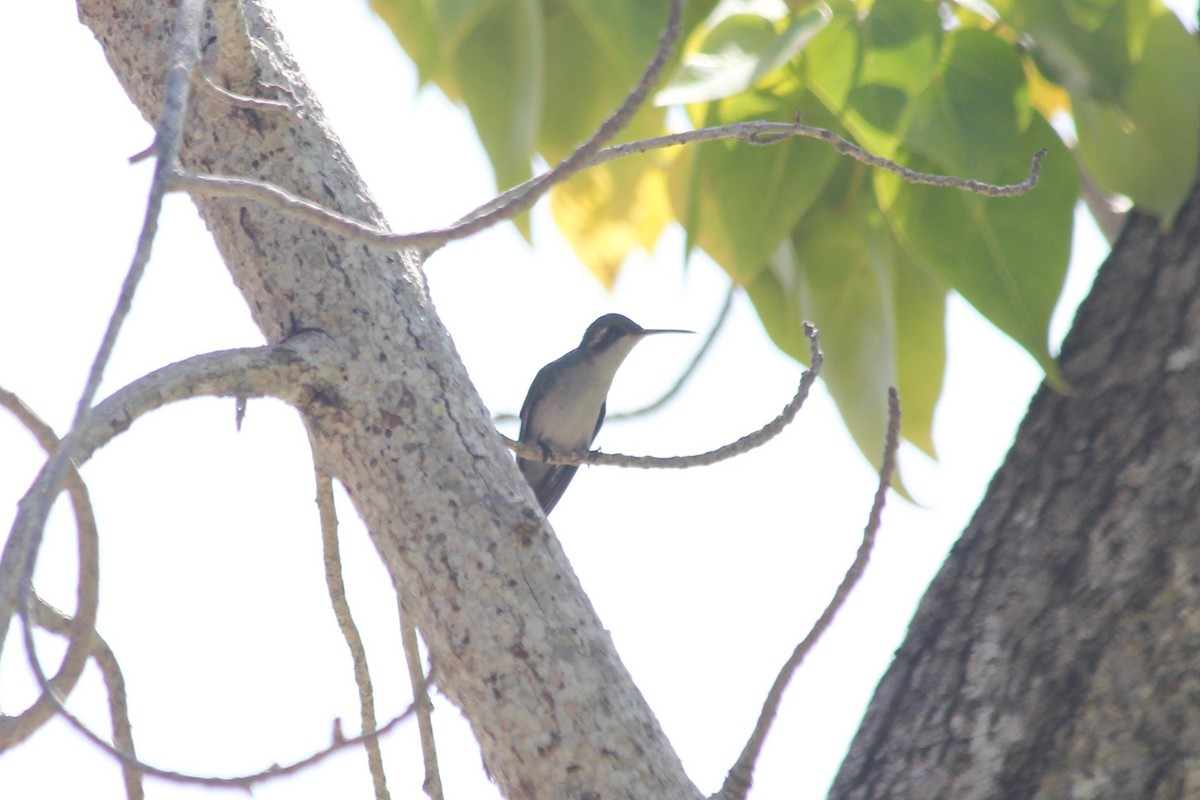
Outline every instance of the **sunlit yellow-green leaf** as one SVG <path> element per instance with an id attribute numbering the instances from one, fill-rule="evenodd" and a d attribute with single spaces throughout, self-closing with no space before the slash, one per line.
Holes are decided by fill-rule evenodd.
<path id="1" fill-rule="evenodd" d="M 1026 59 L 1024 64 L 1026 78 L 1029 88 L 1030 104 L 1048 120 L 1054 120 L 1057 115 L 1070 113 L 1071 109 L 1069 93 L 1059 85 L 1053 83 L 1044 77 L 1031 60 Z"/>
<path id="2" fill-rule="evenodd" d="M 626 255 L 636 246 L 651 251 L 671 217 L 666 185 L 668 176 L 665 167 L 658 163 L 667 157 L 661 154 L 640 156 L 608 163 L 578 174 L 551 191 L 550 204 L 554 219 L 578 257 L 605 287 L 611 289 Z"/>
<path id="3" fill-rule="evenodd" d="M 698 103 L 721 99 L 749 89 L 765 77 L 791 60 L 822 30 L 832 16 L 831 10 L 822 2 L 793 17 L 776 23 L 754 14 L 739 14 L 726 17 L 708 33 L 696 50 L 687 54 L 681 67 L 665 88 L 656 95 L 655 104 L 664 105 Z"/>
<path id="4" fill-rule="evenodd" d="M 777 247 L 820 194 L 839 157 L 825 143 L 804 139 L 794 139 L 762 147 L 731 141 L 711 142 L 685 154 L 672 166 L 671 197 L 676 216 L 687 226 L 690 240 L 700 245 L 737 282 L 744 285 L 752 282 Z M 766 93 L 748 92 L 713 104 L 708 124 L 722 124 L 749 119 L 791 121 L 798 109 L 808 124 L 833 127 L 837 122 L 810 94 L 793 100 Z"/>

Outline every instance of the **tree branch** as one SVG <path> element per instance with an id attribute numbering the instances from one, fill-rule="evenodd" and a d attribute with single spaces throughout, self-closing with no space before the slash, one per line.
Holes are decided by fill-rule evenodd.
<path id="1" fill-rule="evenodd" d="M 201 196 L 239 198 L 255 201 L 353 241 L 388 249 L 419 248 L 429 253 L 450 242 L 470 236 L 521 213 L 554 185 L 552 171 L 509 190 L 449 227 L 405 234 L 393 233 L 337 212 L 264 181 L 239 177 L 177 173 L 171 177 L 171 188 Z M 575 170 L 633 155 L 671 147 L 722 140 L 737 140 L 759 146 L 774 144 L 795 137 L 818 139 L 829 144 L 839 152 L 864 164 L 896 174 L 908 183 L 958 189 L 985 197 L 1008 198 L 1026 194 L 1037 185 L 1046 149 L 1033 153 L 1029 172 L 1023 180 L 1014 184 L 992 184 L 980 181 L 911 170 L 889 159 L 875 155 L 829 130 L 795 123 L 751 121 L 676 133 L 609 147 L 591 154 Z"/>
<path id="2" fill-rule="evenodd" d="M 54 691 L 61 696 L 69 695 L 78 681 L 87 659 L 91 653 L 98 607 L 98 533 L 88 490 L 76 468 L 70 464 L 65 475 L 65 487 L 69 494 L 76 523 L 78 546 L 78 573 L 76 611 L 69 630 L 67 649 L 57 673 L 51 682 Z M 54 705 L 44 692 L 29 708 L 15 716 L 0 716 L 0 753 L 23 741 L 54 715 Z M 59 448 L 59 440 L 52 428 L 11 392 L 0 387 L 0 407 L 6 408 L 32 433 L 49 457 Z M 11 536 L 4 548 L 3 560 L 16 559 L 10 553 L 18 547 Z M 0 612 L 8 619 L 14 609 L 2 608 Z"/>
<path id="3" fill-rule="evenodd" d="M 360 703 L 360 724 L 364 735 L 374 733 L 377 725 L 374 703 L 374 694 L 367 657 L 361 635 L 351 613 L 345 590 L 338 539 L 338 525 L 330 476 L 315 466 L 316 498 L 320 516 L 326 584 L 336 620 L 350 651 Z M 372 777 L 376 800 L 388 800 L 389 794 L 378 738 L 370 737 L 363 742 L 367 754 L 369 770 Z"/>
<path id="4" fill-rule="evenodd" d="M 334 351 L 323 334 L 306 333 L 283 345 L 205 354 L 155 371 L 126 386 L 92 409 L 81 428 L 77 428 L 77 464 L 85 462 L 98 448 L 131 425 L 140 416 L 170 402 L 204 395 L 243 396 L 273 395 L 292 402 L 319 395 L 328 400 L 340 373 Z M 14 732 L 24 729 L 32 717 L 59 713 L 90 740 L 120 760 L 126 770 L 128 785 L 131 774 L 147 773 L 172 780 L 213 785 L 249 786 L 272 777 L 306 768 L 341 748 L 369 740 L 391 729 L 413 711 L 412 707 L 377 731 L 365 730 L 364 735 L 334 742 L 330 747 L 292 765 L 232 778 L 191 775 L 149 765 L 135 757 L 127 724 L 114 711 L 114 728 L 117 745 L 107 743 L 63 707 L 57 686 L 44 673 L 37 658 L 31 630 L 35 620 L 50 620 L 44 625 L 58 627 L 40 599 L 30 594 L 29 605 L 23 610 L 26 649 L 33 670 L 43 690 L 36 714 L 27 712 L 27 717 L 14 723 Z M 92 629 L 96 609 L 93 599 L 90 610 L 81 604 L 80 616 L 72 624 L 72 649 L 78 641 L 85 657 L 99 650 L 93 643 L 99 639 Z M 81 554 L 81 568 L 89 568 L 81 578 L 81 594 L 94 596 L 98 570 L 94 560 Z M 105 671 L 110 685 L 123 685 L 119 671 Z M 0 393 L 6 407 L 20 407 L 8 392 Z M 47 479 L 49 462 L 33 486 Z M 125 708 L 122 694 L 119 707 Z"/>
<path id="5" fill-rule="evenodd" d="M 168 190 L 169 176 L 176 171 L 192 75 L 200 60 L 199 33 L 205 0 L 180 0 L 174 19 L 165 84 L 165 96 L 156 128 L 158 161 L 153 177 L 142 228 L 133 259 L 79 399 L 71 426 L 43 471 L 43 476 L 18 504 L 17 516 L 4 560 L 0 560 L 0 642 L 6 638 L 13 608 L 26 608 L 33 571 L 44 530 L 45 521 L 69 465 L 75 456 L 77 430 L 83 426 L 115 344 L 121 326 L 131 307 L 134 294 L 149 261 L 163 199 Z"/>
<path id="6" fill-rule="evenodd" d="M 897 392 L 893 387 L 888 394 L 889 417 L 884 454 L 879 473 L 879 481 L 861 543 L 855 558 L 826 608 L 783 666 L 769 691 L 755 727 L 741 755 L 728 774 L 723 786 L 714 797 L 720 800 L 744 800 L 751 785 L 753 771 L 769 730 L 776 716 L 783 693 L 802 662 L 831 624 L 853 589 L 865 572 L 878 531 L 899 444 L 901 410 Z"/>

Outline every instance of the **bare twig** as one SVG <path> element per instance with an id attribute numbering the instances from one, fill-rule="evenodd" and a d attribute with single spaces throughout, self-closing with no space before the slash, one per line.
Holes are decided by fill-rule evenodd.
<path id="1" fill-rule="evenodd" d="M 200 87 L 214 96 L 236 107 L 268 111 L 285 111 L 297 113 L 301 110 L 294 100 L 278 100 L 248 96 L 233 92 L 218 85 L 202 68 L 198 67 L 197 72 Z M 283 92 L 283 87 L 275 86 L 273 87 Z"/>
<path id="2" fill-rule="evenodd" d="M 76 522 L 78 546 L 78 575 L 76 609 L 74 617 L 67 629 L 54 631 L 68 636 L 68 645 L 61 664 L 50 685 L 59 696 L 67 696 L 72 692 L 91 653 L 98 607 L 98 533 L 87 487 L 73 465 L 68 465 L 65 476 L 65 487 L 69 493 Z M 54 705 L 44 692 L 30 707 L 16 716 L 0 716 L 0 753 L 23 741 L 54 715 Z M 59 441 L 53 430 L 14 394 L 0 387 L 0 406 L 10 411 L 34 436 L 49 457 L 58 449 Z"/>
<path id="3" fill-rule="evenodd" d="M 344 365 L 325 335 L 315 332 L 299 335 L 280 345 L 218 352 L 195 357 L 165 367 L 136 380 L 91 409 L 84 422 L 73 429 L 74 454 L 65 477 L 70 488 L 74 468 L 83 465 L 97 449 L 128 428 L 139 417 L 170 402 L 206 395 L 229 396 L 275 396 L 301 405 L 311 393 L 336 385 Z M 26 597 L 20 610 L 27 608 L 32 592 L 29 582 L 46 515 L 37 520 L 32 515 L 36 509 L 30 499 L 47 490 L 56 458 L 49 458 L 20 505 L 0 562 L 0 589 L 8 596 Z M 97 592 L 91 581 L 99 580 L 93 541 L 80 538 L 80 601 L 76 623 L 89 629 L 94 621 L 94 600 L 87 599 Z M 37 419 L 16 398 L 5 392 L 2 396 L 13 400 L 4 404 L 23 418 Z M 0 607 L 6 628 L 14 608 Z M 61 690 L 68 691 L 74 680 L 68 681 L 64 672 Z M 63 666 L 77 663 L 78 654 L 68 650 L 71 661 Z M 24 590 L 15 582 L 23 578 L 27 581 Z M 80 524 L 81 538 L 86 535 L 86 525 Z M 77 514 L 91 515 L 77 506 Z"/>
<path id="4" fill-rule="evenodd" d="M 696 455 L 664 457 L 654 456 L 637 456 L 596 451 L 581 451 L 557 453 L 544 451 L 541 447 L 522 444 L 502 434 L 498 434 L 507 446 L 523 459 L 554 464 L 608 465 L 649 469 L 658 468 L 683 469 L 714 464 L 761 446 L 777 435 L 792 422 L 803 405 L 823 363 L 823 355 L 820 349 L 818 331 L 806 321 L 804 331 L 810 342 L 811 367 L 803 372 L 796 393 L 777 417 L 756 431 L 722 447 Z"/>
<path id="5" fill-rule="evenodd" d="M 863 164 L 896 174 L 908 183 L 958 189 L 987 197 L 1004 198 L 1024 195 L 1036 186 L 1047 150 L 1043 148 L 1033 154 L 1029 171 L 1020 183 L 1000 185 L 979 181 L 911 170 L 891 160 L 871 153 L 860 146 L 827 129 L 796 123 L 749 121 L 672 134 L 614 146 L 602 151 L 606 161 L 666 147 L 712 141 L 733 139 L 760 146 L 770 145 L 795 137 L 817 139 L 826 142 L 839 152 Z"/>
<path id="6" fill-rule="evenodd" d="M 127 428 L 142 414 L 176 400 L 205 395 L 232 396 L 277 396 L 297 404 L 311 393 L 325 390 L 330 395 L 344 366 L 323 334 L 314 332 L 298 336 L 281 345 L 226 351 L 194 357 L 144 376 L 93 407 L 81 425 L 73 430 L 76 436 L 75 461 L 80 466 L 101 446 Z M 249 786 L 275 776 L 294 772 L 316 763 L 336 751 L 387 732 L 413 712 L 413 706 L 374 733 L 335 741 L 331 746 L 287 767 L 273 767 L 253 774 L 229 778 L 190 775 L 148 765 L 134 756 L 127 723 L 114 716 L 115 745 L 106 742 L 66 709 L 38 661 L 32 631 L 35 619 L 44 618 L 35 595 L 28 591 L 23 609 L 25 646 L 32 670 L 54 711 L 83 733 L 85 737 L 120 760 L 129 774 L 143 772 L 176 781 L 217 786 Z M 31 493 L 45 480 L 51 459 L 36 479 Z M 113 704 L 124 705 L 123 692 L 118 697 L 114 688 Z M 116 687 L 122 684 L 117 670 L 109 684 Z M 99 641 L 92 631 L 90 641 Z"/>
<path id="7" fill-rule="evenodd" d="M 176 172 L 184 118 L 190 90 L 191 76 L 200 59 L 199 35 L 205 0 L 180 0 L 174 21 L 163 105 L 157 128 L 156 151 L 158 158 L 149 194 L 143 225 L 132 261 L 77 405 L 71 426 L 30 492 L 20 501 L 9 544 L 0 563 L 0 642 L 6 637 L 13 610 L 27 608 L 31 580 L 48 513 L 75 453 L 78 431 L 84 425 L 121 327 L 131 307 L 134 294 L 149 261 L 163 198 L 168 190 L 169 176 Z"/>
<path id="8" fill-rule="evenodd" d="M 253 200 L 351 240 L 389 249 L 416 248 L 432 251 L 452 241 L 464 238 L 523 211 L 550 188 L 549 173 L 534 178 L 504 193 L 449 227 L 408 234 L 392 233 L 331 210 L 266 182 L 246 178 L 179 173 L 172 177 L 172 188 L 213 197 L 234 197 Z M 1037 185 L 1046 150 L 1039 150 L 1032 156 L 1030 170 L 1020 183 L 1002 185 L 911 170 L 891 160 L 875 155 L 829 130 L 795 123 L 752 121 L 676 133 L 609 147 L 592 153 L 578 169 L 640 153 L 683 145 L 731 139 L 762 146 L 797 137 L 820 139 L 828 143 L 841 153 L 862 163 L 896 174 L 908 183 L 958 189 L 986 197 L 1003 198 L 1025 195 Z"/>
<path id="9" fill-rule="evenodd" d="M 763 744 L 776 715 L 784 691 L 801 663 L 827 629 L 857 583 L 865 572 L 878 531 L 899 443 L 901 412 L 897 391 L 893 388 L 888 392 L 889 421 L 883 458 L 879 473 L 879 481 L 861 543 L 854 560 L 826 608 L 783 666 L 768 693 L 756 725 L 741 755 L 728 774 L 722 787 L 715 797 L 721 800 L 744 800 L 751 784 L 753 771 Z"/>
<path id="10" fill-rule="evenodd" d="M 448 228 L 412 234 L 394 234 L 351 218 L 293 194 L 275 185 L 253 179 L 225 176 L 205 176 L 177 171 L 173 177 L 172 188 L 209 196 L 255 199 L 275 209 L 350 239 L 393 249 L 420 248 L 431 251 L 451 241 L 471 236 L 528 209 L 552 187 L 594 163 L 597 152 L 630 121 L 657 83 L 679 37 L 681 28 L 682 0 L 670 0 L 667 24 L 660 35 L 656 52 L 638 83 L 622 103 L 586 141 L 550 171 L 504 195 L 503 203 L 489 203 L 463 217 L 460 222 Z"/>
<path id="11" fill-rule="evenodd" d="M 377 738 L 389 732 L 414 713 L 415 703 L 374 732 L 350 737 L 335 735 L 330 745 L 303 759 L 284 766 L 274 765 L 262 771 L 234 777 L 203 776 L 163 769 L 142 761 L 131 753 L 104 740 L 62 705 L 61 700 L 50 691 L 49 681 L 38 660 L 33 635 L 32 618 L 35 612 L 32 605 L 21 614 L 24 622 L 24 637 L 29 663 L 42 689 L 48 692 L 58 714 L 90 741 L 123 764 L 145 773 L 174 782 L 219 787 L 239 787 L 248 789 L 256 784 L 285 775 L 296 773 L 319 763 L 340 750 L 357 745 L 369 738 Z"/>
<path id="12" fill-rule="evenodd" d="M 398 603 L 403 648 L 410 678 L 416 712 L 425 772 L 423 789 L 432 800 L 443 800 L 444 795 L 431 719 L 432 707 L 419 649 L 416 628 L 410 617 L 405 612 L 402 604 Z"/>
<path id="13" fill-rule="evenodd" d="M 373 733 L 377 725 L 373 696 L 373 689 L 365 648 L 359 631 L 353 619 L 346 595 L 341 566 L 337 521 L 331 477 L 314 464 L 316 483 L 316 498 L 320 516 L 326 581 L 331 602 L 338 625 L 347 643 L 353 662 L 355 679 L 359 695 L 361 726 L 364 734 Z M 389 795 L 378 738 L 364 738 L 363 743 L 367 753 L 369 769 L 373 782 L 376 800 L 387 800 Z"/>
<path id="14" fill-rule="evenodd" d="M 327 392 L 334 396 L 337 383 L 342 377 L 345 364 L 340 351 L 320 332 L 308 332 L 276 345 L 227 350 L 195 356 L 148 373 L 115 392 L 93 408 L 86 425 L 79 432 L 74 462 L 81 466 L 101 447 L 129 427 L 141 416 L 170 403 L 202 396 L 249 398 L 271 396 L 302 407 L 314 393 Z"/>
<path id="15" fill-rule="evenodd" d="M 128 711 L 127 696 L 123 674 L 115 655 L 105 641 L 92 629 L 88 643 L 89 654 L 99 668 L 106 687 L 113 734 L 113 743 L 119 749 L 132 755 L 135 751 Z M 33 623 L 39 627 L 60 635 L 74 636 L 73 632 L 78 626 L 78 619 L 70 618 L 34 594 Z M 131 800 L 141 800 L 144 796 L 142 781 L 143 772 L 133 764 L 123 763 L 122 768 L 126 789 L 126 796 Z M 46 704 L 53 706 L 53 699 Z"/>

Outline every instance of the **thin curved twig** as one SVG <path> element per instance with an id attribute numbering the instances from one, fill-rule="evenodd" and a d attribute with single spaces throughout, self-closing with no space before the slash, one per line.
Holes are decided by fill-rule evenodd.
<path id="1" fill-rule="evenodd" d="M 306 332 L 277 345 L 233 349 L 193 356 L 146 374 L 118 390 L 94 407 L 87 423 L 79 433 L 74 462 L 82 466 L 97 450 L 149 412 L 174 402 L 204 396 L 251 398 L 271 396 L 301 407 L 315 394 L 326 392 L 334 397 L 338 382 L 343 378 L 345 364 L 339 349 L 321 332 Z"/>
<path id="2" fill-rule="evenodd" d="M 590 137 L 550 171 L 504 194 L 506 198 L 502 203 L 491 202 L 465 215 L 452 227 L 466 231 L 463 236 L 470 236 L 497 223 L 511 218 L 528 209 L 553 186 L 563 182 L 573 175 L 595 163 L 594 158 L 604 145 L 625 128 L 640 109 L 656 85 L 681 35 L 683 0 L 669 0 L 667 22 L 659 36 L 655 53 L 635 87 Z"/>
<path id="3" fill-rule="evenodd" d="M 66 472 L 64 485 L 69 495 L 76 522 L 78 547 L 78 576 L 75 613 L 66 631 L 54 630 L 68 636 L 68 645 L 59 668 L 50 684 L 58 696 L 67 696 L 72 692 L 91 653 L 98 608 L 99 554 L 97 527 L 88 489 L 74 466 L 70 465 Z M 16 716 L 0 716 L 0 752 L 22 742 L 54 715 L 54 705 L 44 692 L 33 704 Z M 13 393 L 0 387 L 0 406 L 8 410 L 32 433 L 49 457 L 60 445 L 54 430 Z"/>
<path id="4" fill-rule="evenodd" d="M 432 706 L 420 653 L 415 625 L 399 600 L 401 593 L 397 592 L 402 644 L 410 679 L 415 706 L 425 772 L 422 788 L 431 800 L 445 800 L 431 718 Z"/>
<path id="5" fill-rule="evenodd" d="M 326 581 L 331 604 L 339 627 L 350 651 L 360 703 L 360 721 L 363 734 L 374 733 L 377 724 L 369 666 L 362 637 L 352 616 L 345 590 L 338 539 L 338 524 L 330 476 L 316 465 L 314 451 L 314 467 L 316 482 L 316 498 L 320 518 Z M 372 777 L 376 800 L 388 800 L 389 794 L 378 738 L 368 737 L 363 742 L 367 754 L 369 770 Z"/>
<path id="6" fill-rule="evenodd" d="M 81 427 L 76 428 L 75 463 L 81 466 L 100 447 L 125 430 L 142 415 L 173 401 L 208 395 L 250 397 L 272 395 L 300 405 L 312 392 L 332 393 L 345 365 L 324 334 L 312 331 L 295 337 L 282 344 L 224 351 L 192 357 L 139 378 L 92 408 Z M 113 745 L 103 739 L 64 707 L 39 662 L 32 633 L 39 606 L 30 590 L 21 609 L 25 646 L 31 668 L 54 711 L 88 739 L 132 769 L 179 782 L 218 786 L 249 786 L 276 776 L 295 772 L 325 759 L 334 752 L 388 732 L 415 711 L 415 703 L 377 731 L 350 738 L 337 737 L 329 747 L 283 768 L 275 766 L 259 772 L 235 777 L 200 776 L 159 768 L 137 759 L 126 737 L 117 737 Z M 51 458 L 34 482 L 30 495 L 46 482 Z"/>
<path id="7" fill-rule="evenodd" d="M 855 558 L 826 608 L 783 666 L 768 693 L 756 725 L 742 753 L 728 774 L 723 786 L 714 796 L 720 800 L 744 800 L 751 785 L 753 771 L 765 739 L 774 720 L 784 691 L 801 663 L 827 629 L 857 583 L 865 573 L 881 522 L 881 516 L 895 463 L 900 434 L 901 412 L 898 394 L 894 387 L 888 391 L 889 420 L 884 453 L 879 473 L 879 481 L 862 539 Z"/>
<path id="8" fill-rule="evenodd" d="M 465 217 L 462 222 L 443 228 L 404 234 L 391 233 L 295 195 L 273 184 L 248 178 L 180 173 L 172 176 L 172 188 L 212 197 L 233 197 L 258 201 L 276 210 L 351 240 L 388 249 L 420 248 L 429 253 L 450 242 L 467 237 L 523 211 L 550 188 L 547 173 L 509 190 Z M 812 138 L 827 142 L 839 152 L 864 164 L 896 174 L 908 183 L 958 189 L 986 197 L 1009 198 L 1026 194 L 1037 185 L 1046 149 L 1033 153 L 1030 169 L 1022 181 L 1014 184 L 998 184 L 916 171 L 872 153 L 829 130 L 795 123 L 752 121 L 676 133 L 608 147 L 591 154 L 578 169 L 633 155 L 664 148 L 721 140 L 737 140 L 760 146 L 772 144 L 794 137 Z"/>
<path id="9" fill-rule="evenodd" d="M 300 335 L 280 345 L 221 352 L 194 357 L 143 376 L 94 407 L 80 427 L 75 428 L 75 457 L 65 476 L 80 522 L 80 599 L 74 623 L 75 630 L 62 667 L 53 682 L 40 681 L 45 693 L 26 714 L 5 720 L 0 730 L 4 743 L 17 743 L 49 714 L 62 712 L 61 698 L 73 687 L 80 658 L 92 653 L 92 642 L 99 640 L 94 628 L 98 576 L 96 536 L 89 509 L 78 505 L 79 492 L 73 486 L 77 471 L 97 449 L 128 428 L 138 417 L 169 402 L 203 395 L 248 396 L 276 395 L 297 403 L 307 393 L 335 384 L 341 369 L 324 336 L 316 333 Z M 22 531 L 19 511 L 0 561 L 15 574 L 24 566 L 29 574 L 39 538 Z M 40 432 L 35 416 L 9 392 L 0 392 L 0 400 L 48 443 L 53 434 L 48 427 Z M 25 498 L 45 492 L 54 462 L 51 456 L 43 466 Z M 128 754 L 133 751 L 127 723 L 114 716 L 113 724 L 119 746 Z M 23 615 L 38 608 L 36 596 L 29 585 L 17 595 L 26 598 L 19 610 Z M 125 706 L 124 696 L 109 699 L 115 713 Z M 123 681 L 112 680 L 110 692 L 123 687 Z M 17 591 L 18 587 L 5 585 L 5 591 Z M 0 609 L 10 614 L 15 609 Z"/>
<path id="10" fill-rule="evenodd" d="M 75 455 L 76 439 L 88 416 L 121 327 L 130 310 L 134 294 L 149 261 L 163 199 L 169 190 L 170 176 L 178 171 L 177 164 L 192 75 L 200 60 L 199 36 L 205 4 L 204 0 L 180 0 L 174 20 L 162 110 L 156 130 L 157 160 L 143 223 L 133 258 L 78 402 L 72 422 L 57 451 L 49 460 L 31 491 L 20 501 L 10 540 L 11 547 L 0 561 L 0 642 L 6 637 L 13 610 L 28 607 L 32 576 L 44 531 L 45 522 L 69 466 Z"/>
<path id="11" fill-rule="evenodd" d="M 60 700 L 51 691 L 50 696 L 56 707 L 57 714 L 94 744 L 122 763 L 150 775 L 179 783 L 194 784 L 217 787 L 239 787 L 247 789 L 258 783 L 301 771 L 323 761 L 340 750 L 360 744 L 368 738 L 377 738 L 389 732 L 414 713 L 415 703 L 374 732 L 350 737 L 334 736 L 334 740 L 329 746 L 293 763 L 284 766 L 274 765 L 262 771 L 233 777 L 204 776 L 163 769 L 143 761 L 132 754 L 106 741 L 81 720 L 63 706 Z M 49 680 L 41 668 L 32 634 L 33 630 L 32 618 L 35 612 L 32 606 L 22 614 L 25 643 L 29 662 L 43 691 L 49 689 Z"/>
<path id="12" fill-rule="evenodd" d="M 100 670 L 107 692 L 110 717 L 112 722 L 113 742 L 116 747 L 133 755 L 135 751 L 128 711 L 127 695 L 123 673 L 113 652 L 105 640 L 93 629 L 90 633 L 89 644 L 89 654 Z M 47 603 L 35 593 L 33 597 L 35 605 L 32 612 L 33 623 L 39 627 L 56 634 L 70 636 L 77 625 L 77 619 L 73 619 Z M 123 763 L 122 767 L 127 799 L 132 800 L 142 800 L 144 793 L 142 771 L 133 764 Z M 53 700 L 49 700 L 47 704 L 53 706 Z"/>
<path id="13" fill-rule="evenodd" d="M 205 176 L 177 170 L 172 178 L 172 188 L 210 196 L 255 199 L 273 208 L 350 239 L 393 249 L 420 248 L 430 252 L 454 240 L 468 237 L 518 215 L 529 208 L 552 187 L 593 164 L 602 146 L 625 127 L 644 102 L 657 83 L 680 36 L 683 0 L 670 0 L 667 23 L 659 37 L 656 51 L 637 84 L 620 105 L 585 142 L 548 172 L 503 194 L 503 202 L 492 201 L 469 213 L 449 228 L 414 234 L 394 234 L 359 221 L 297 196 L 275 185 L 253 179 L 223 176 Z"/>

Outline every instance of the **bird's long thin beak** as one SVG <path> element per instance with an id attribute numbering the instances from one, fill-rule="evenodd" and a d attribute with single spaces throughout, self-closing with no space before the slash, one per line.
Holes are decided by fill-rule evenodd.
<path id="1" fill-rule="evenodd" d="M 671 333 L 680 334 L 694 334 L 695 332 L 690 330 L 674 329 L 645 329 L 638 335 L 643 336 L 657 334 Z"/>

